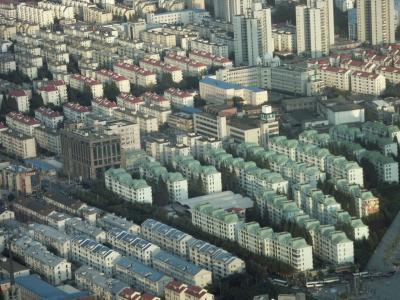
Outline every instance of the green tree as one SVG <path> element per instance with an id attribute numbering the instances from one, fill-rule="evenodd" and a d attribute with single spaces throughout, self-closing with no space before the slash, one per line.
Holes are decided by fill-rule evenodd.
<path id="1" fill-rule="evenodd" d="M 194 107 L 199 108 L 200 108 L 206 105 L 206 101 L 199 96 L 201 95 L 197 95 L 195 96 L 194 97 Z"/>
<path id="2" fill-rule="evenodd" d="M 48 69 L 47 65 L 45 63 L 43 66 L 38 69 L 38 79 L 43 79 L 47 78 L 47 79 L 51 80 L 53 79 L 53 75 L 52 74 Z"/>
<path id="3" fill-rule="evenodd" d="M 107 99 L 114 101 L 116 101 L 116 97 L 120 94 L 120 90 L 119 89 L 115 83 L 116 82 L 106 82 L 104 85 L 104 94 Z"/>
<path id="4" fill-rule="evenodd" d="M 4 95 L 3 94 L 4 100 L 2 101 L 1 110 L 1 115 L 4 116 L 10 112 L 14 111 L 18 111 L 18 107 L 16 99 L 12 97 L 4 97 Z"/>
<path id="5" fill-rule="evenodd" d="M 85 85 L 83 92 L 81 93 L 78 92 L 78 101 L 81 105 L 85 105 L 87 106 L 91 105 L 91 103 L 93 99 L 93 95 L 91 90 L 90 87 L 86 86 Z"/>
<path id="6" fill-rule="evenodd" d="M 33 111 L 38 108 L 42 106 L 44 106 L 44 104 L 42 96 L 39 94 L 34 93 L 30 101 L 30 111 L 32 115 L 33 113 Z"/>

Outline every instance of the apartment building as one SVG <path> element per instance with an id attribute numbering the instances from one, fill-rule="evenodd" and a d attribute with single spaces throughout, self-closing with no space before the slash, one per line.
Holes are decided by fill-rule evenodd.
<path id="1" fill-rule="evenodd" d="M 134 202 L 147 203 L 152 204 L 152 188 L 147 184 L 145 180 L 133 180 L 130 174 L 123 169 L 119 168 L 120 169 L 110 169 L 105 172 L 105 182 L 106 188 L 112 191 L 120 196 L 126 200 L 130 202 Z"/>
<path id="2" fill-rule="evenodd" d="M 189 114 L 182 112 L 176 112 L 178 113 L 173 113 L 169 115 L 167 123 L 171 129 L 175 130 L 175 132 L 193 132 L 194 130 L 193 119 L 191 114 Z"/>
<path id="3" fill-rule="evenodd" d="M 181 90 L 177 88 L 170 88 L 164 91 L 164 96 L 173 106 L 180 107 L 193 107 L 194 105 L 194 98 L 195 94 L 193 92 Z"/>
<path id="4" fill-rule="evenodd" d="M 213 300 L 215 296 L 209 293 L 203 288 L 196 286 L 189 286 L 181 282 L 174 280 L 165 286 L 165 300 L 179 300 L 183 299 L 192 300 Z"/>
<path id="5" fill-rule="evenodd" d="M 255 87 L 245 87 L 237 84 L 229 83 L 215 79 L 209 75 L 201 80 L 199 85 L 200 93 L 201 98 L 213 104 L 222 104 L 226 103 L 226 101 L 236 97 L 244 99 L 244 104 L 256 105 L 260 105 L 268 101 L 268 92 Z"/>
<path id="6" fill-rule="evenodd" d="M 180 258 L 179 257 L 162 250 L 160 250 L 154 254 L 152 263 L 154 268 L 164 273 L 185 283 L 193 285 L 197 285 L 203 287 L 207 285 L 212 283 L 212 276 L 213 274 L 205 269 L 203 269 L 197 265 Z"/>
<path id="7" fill-rule="evenodd" d="M 367 94 L 379 96 L 385 91 L 386 87 L 386 81 L 385 77 L 381 74 L 369 73 L 368 72 L 356 71 L 351 74 L 351 91 L 355 93 L 362 94 Z"/>
<path id="8" fill-rule="evenodd" d="M 296 52 L 297 47 L 297 43 L 296 30 L 295 26 L 278 26 L 274 25 L 272 29 L 272 34 L 274 42 L 274 47 L 275 51 L 286 53 L 292 53 Z"/>
<path id="9" fill-rule="evenodd" d="M 28 3 L 19 3 L 17 6 L 17 19 L 20 20 L 32 23 L 37 23 L 40 27 L 44 27 L 52 25 L 54 22 L 54 15 L 53 11 L 47 8 L 43 8 L 34 4 Z"/>
<path id="10" fill-rule="evenodd" d="M 162 13 L 150 13 L 146 15 L 146 20 L 149 25 L 153 23 L 158 24 L 181 24 L 186 25 L 192 23 L 201 23 L 202 19 L 210 16 L 208 11 L 199 9 L 187 9 L 185 10 L 173 11 Z"/>
<path id="11" fill-rule="evenodd" d="M 63 113 L 65 118 L 70 121 L 74 123 L 78 123 L 83 122 L 85 121 L 86 117 L 91 111 L 91 107 L 83 106 L 77 103 L 68 102 L 63 105 Z"/>
<path id="12" fill-rule="evenodd" d="M 2 132 L 1 136 L 2 140 L 2 144 L 6 152 L 15 156 L 22 159 L 33 158 L 37 156 L 35 138 L 9 129 L 6 131 Z"/>
<path id="13" fill-rule="evenodd" d="M 272 229 L 267 227 L 261 228 L 257 222 L 249 222 L 241 225 L 237 231 L 237 242 L 242 247 L 253 253 L 273 258 L 288 264 L 298 271 L 305 271 L 313 269 L 313 263 L 312 246 L 308 245 L 303 238 L 293 238 L 289 232 L 274 233 Z"/>
<path id="14" fill-rule="evenodd" d="M 65 233 L 54 228 L 46 225 L 35 223 L 31 223 L 28 227 L 28 231 L 31 236 L 37 241 L 50 248 L 55 250 L 56 254 L 64 258 L 69 259 L 71 251 L 71 240 L 70 242 L 71 237 L 66 234 Z"/>
<path id="15" fill-rule="evenodd" d="M 393 0 L 356 0 L 357 14 L 357 36 L 359 41 L 364 42 L 369 42 L 373 45 L 377 45 L 393 43 L 395 42 L 395 14 L 392 13 L 396 10 L 395 9 Z"/>
<path id="16" fill-rule="evenodd" d="M 70 78 L 70 79 L 69 83 L 71 88 L 75 89 L 81 92 L 85 92 L 85 89 L 90 89 L 91 93 L 94 98 L 99 97 L 103 97 L 103 85 L 98 81 L 92 78 L 87 77 L 79 74 L 73 74 Z"/>
<path id="17" fill-rule="evenodd" d="M 36 173 L 34 169 L 28 168 L 21 165 L 10 165 L 0 170 L 0 185 L 8 190 L 8 191 L 15 192 L 18 194 L 28 195 L 32 194 L 33 190 L 32 183 L 32 177 Z"/>
<path id="18" fill-rule="evenodd" d="M 331 177 L 336 178 L 342 178 L 347 179 L 350 184 L 354 183 L 359 185 L 363 188 L 364 184 L 363 169 L 355 162 L 348 161 L 344 157 L 340 156 L 328 156 L 326 162 L 327 172 Z"/>
<path id="19" fill-rule="evenodd" d="M 185 56 L 181 56 L 175 53 L 172 53 L 172 52 L 167 54 L 164 58 L 164 62 L 173 66 L 175 66 L 181 69 L 182 70 L 184 75 L 190 76 L 194 76 L 199 77 L 203 75 L 207 72 L 207 67 L 204 63 L 198 62 Z"/>
<path id="20" fill-rule="evenodd" d="M 377 177 L 378 181 L 382 182 L 391 183 L 399 183 L 399 168 L 398 163 L 391 157 L 386 156 L 377 151 L 365 151 L 362 155 L 362 157 L 368 160 L 374 167 Z"/>
<path id="21" fill-rule="evenodd" d="M 111 245 L 115 249 L 125 256 L 131 258 L 135 259 L 146 265 L 150 266 L 152 262 L 152 257 L 160 248 L 156 245 L 144 239 L 136 233 L 129 233 L 115 228 L 107 231 L 106 235 L 107 243 Z"/>
<path id="22" fill-rule="evenodd" d="M 66 101 L 61 100 L 59 90 L 56 86 L 52 85 L 48 85 L 39 88 L 38 91 L 41 96 L 43 100 L 44 105 L 53 104 L 57 106 L 58 105 Z"/>
<path id="23" fill-rule="evenodd" d="M 83 12 L 83 19 L 84 21 L 89 23 L 106 24 L 111 22 L 113 18 L 112 12 L 108 12 L 99 8 L 95 6 L 84 6 L 82 10 Z"/>
<path id="24" fill-rule="evenodd" d="M 75 282 L 78 288 L 84 290 L 88 290 L 94 294 L 101 299 L 108 300 L 114 300 L 124 289 L 129 288 L 129 285 L 126 283 L 117 279 L 110 278 L 102 272 L 100 272 L 89 266 L 84 265 L 75 271 Z"/>
<path id="25" fill-rule="evenodd" d="M 130 94 L 124 93 L 122 93 L 116 97 L 118 107 L 126 108 L 135 112 L 139 111 L 139 106 L 144 104 L 145 103 L 144 99 L 140 97 L 136 97 Z"/>
<path id="26" fill-rule="evenodd" d="M 340 90 L 350 91 L 351 87 L 350 83 L 351 75 L 351 70 L 335 67 L 327 66 L 325 66 L 318 69 L 318 74 L 320 75 L 321 79 L 325 84 L 325 86 L 330 87 L 336 88 Z"/>
<path id="27" fill-rule="evenodd" d="M 218 43 L 214 43 L 204 39 L 195 39 L 190 41 L 190 49 L 192 50 L 203 51 L 208 53 L 212 55 L 228 58 L 229 54 L 228 47 L 226 44 Z"/>
<path id="28" fill-rule="evenodd" d="M 37 144 L 40 148 L 44 149 L 52 153 L 59 155 L 61 154 L 61 136 L 59 130 L 46 127 L 43 124 L 42 126 L 35 128 L 34 134 L 35 140 Z"/>
<path id="29" fill-rule="evenodd" d="M 160 61 L 158 60 L 145 58 L 139 61 L 140 68 L 141 67 L 152 72 L 156 73 L 158 78 L 163 79 L 161 78 L 167 74 L 171 77 L 172 81 L 178 83 L 182 81 L 183 77 L 183 73 L 182 69 Z"/>
<path id="30" fill-rule="evenodd" d="M 187 244 L 188 250 L 188 254 L 189 260 L 197 265 L 206 269 L 212 272 L 213 276 L 217 278 L 223 278 L 236 273 L 241 273 L 245 272 L 245 262 L 239 258 L 234 256 L 230 253 L 224 250 L 206 242 L 199 240 L 195 239 L 191 239 Z"/>
<path id="31" fill-rule="evenodd" d="M 178 170 L 187 178 L 195 178 L 200 180 L 201 184 L 201 188 L 203 193 L 208 194 L 216 193 L 222 191 L 221 173 L 216 170 L 214 166 L 205 166 L 201 165 L 199 161 L 190 156 L 176 156 L 171 161 L 172 165 Z"/>
<path id="32" fill-rule="evenodd" d="M 164 296 L 164 288 L 172 279 L 172 278 L 146 265 L 145 265 L 134 259 L 124 257 L 120 257 L 115 263 L 115 277 L 129 284 L 142 291 L 156 295 L 160 296 Z"/>
<path id="33" fill-rule="evenodd" d="M 170 101 L 164 97 L 157 94 L 153 92 L 144 92 L 146 93 L 142 94 L 142 97 L 147 105 L 152 106 L 152 105 L 164 108 L 170 109 Z"/>
<path id="34" fill-rule="evenodd" d="M 131 233 L 140 233 L 141 229 L 141 227 L 133 222 L 129 221 L 125 218 L 116 215 L 112 213 L 106 213 L 106 214 L 96 220 L 98 226 L 102 227 L 105 231 L 109 231 L 112 229 L 117 229 Z"/>
<path id="35" fill-rule="evenodd" d="M 155 73 L 135 65 L 126 63 L 117 63 L 113 65 L 113 70 L 117 73 L 128 78 L 131 84 L 138 86 L 146 87 L 153 86 L 157 84 L 156 75 Z"/>
<path id="36" fill-rule="evenodd" d="M 14 130 L 25 135 L 32 136 L 33 136 L 35 128 L 40 126 L 40 122 L 36 119 L 22 114 L 17 112 L 11 112 L 6 115 L 6 123 L 9 128 Z"/>
<path id="37" fill-rule="evenodd" d="M 102 97 L 97 97 L 92 99 L 92 112 L 99 115 L 108 116 L 110 117 L 113 116 L 113 111 L 117 108 L 117 104 L 114 102 Z"/>
<path id="38" fill-rule="evenodd" d="M 300 143 L 307 144 L 315 145 L 322 148 L 322 147 L 326 147 L 328 146 L 331 139 L 330 135 L 327 133 L 319 133 L 315 130 L 306 130 L 299 134 L 299 138 L 298 139 Z"/>
<path id="39" fill-rule="evenodd" d="M 47 108 L 43 106 L 38 108 L 34 111 L 35 115 L 35 119 L 39 120 L 43 125 L 50 128 L 55 129 L 59 128 L 60 126 L 63 122 L 64 118 L 59 112 L 55 111 L 50 108 Z"/>
<path id="40" fill-rule="evenodd" d="M 17 105 L 18 111 L 19 112 L 23 113 L 29 111 L 29 96 L 27 92 L 23 90 L 11 90 L 9 93 L 9 97 L 14 99 Z"/>
<path id="41" fill-rule="evenodd" d="M 75 236 L 71 241 L 71 259 L 76 262 L 87 265 L 103 273 L 107 276 L 111 276 L 117 259 L 121 257 L 119 253 L 93 240 L 88 239 L 82 236 Z"/>
<path id="42" fill-rule="evenodd" d="M 141 40 L 146 43 L 150 43 L 153 42 L 167 48 L 177 47 L 177 42 L 175 34 L 171 33 L 167 33 L 165 32 L 161 29 L 146 29 L 148 30 L 144 30 L 140 31 L 139 36 L 140 34 L 140 40 Z"/>
<path id="43" fill-rule="evenodd" d="M 4 53 L 0 54 L 0 74 L 7 74 L 11 72 L 16 71 L 16 63 L 15 59 L 13 55 L 8 53 Z M 4 38 L 1 35 L 0 33 L 0 38 Z M 11 38 L 10 36 L 8 39 Z M 0 27 L 1 29 L 1 24 Z"/>
<path id="44" fill-rule="evenodd" d="M 224 139 L 228 134 L 227 132 L 226 117 L 215 116 L 208 113 L 201 112 L 193 114 L 194 126 L 194 132 L 202 136 L 210 137 L 218 139 Z"/>
<path id="45" fill-rule="evenodd" d="M 43 9 L 52 11 L 55 18 L 59 20 L 64 19 L 74 19 L 75 17 L 74 12 L 74 8 L 71 6 L 66 6 L 61 4 L 41 1 L 37 3 L 38 7 Z"/>
<path id="46" fill-rule="evenodd" d="M 110 70 L 102 69 L 100 70 L 95 72 L 95 76 L 97 80 L 104 84 L 105 83 L 114 83 L 117 88 L 118 88 L 120 92 L 125 93 L 129 93 L 130 91 L 130 82 L 128 78 L 112 71 Z"/>
<path id="47" fill-rule="evenodd" d="M 236 238 L 236 231 L 238 226 L 243 222 L 236 213 L 232 212 L 227 212 L 226 210 L 219 208 L 215 208 L 212 204 L 208 203 L 204 203 L 195 207 L 192 211 L 192 224 L 199 228 L 203 231 L 220 238 L 234 241 Z"/>
<path id="48" fill-rule="evenodd" d="M 141 233 L 143 237 L 152 242 L 155 243 L 165 250 L 181 257 L 187 257 L 187 244 L 190 239 L 192 239 L 192 236 L 168 225 L 160 222 L 153 219 L 146 219 L 141 225 Z"/>
<path id="49" fill-rule="evenodd" d="M 213 67 L 222 68 L 229 68 L 233 67 L 233 62 L 229 59 L 223 56 L 215 55 L 206 51 L 196 50 L 198 49 L 192 49 L 189 53 L 189 58 L 197 61 L 206 65 L 209 69 Z"/>
<path id="50" fill-rule="evenodd" d="M 50 283 L 54 285 L 58 285 L 72 278 L 71 265 L 65 258 L 61 258 L 48 251 L 47 248 L 37 241 L 33 241 L 29 236 L 23 236 L 12 241 L 10 248 L 14 255 L 18 257 L 24 261 L 26 265 L 30 267 L 33 271 L 38 273 Z"/>
<path id="51" fill-rule="evenodd" d="M 106 240 L 106 232 L 104 231 L 100 228 L 93 225 L 87 221 L 82 220 L 78 217 L 72 217 L 65 221 L 65 226 L 64 228 L 66 233 L 72 236 L 82 236 L 87 237 L 98 242 L 105 242 Z"/>
<path id="52" fill-rule="evenodd" d="M 256 65 L 267 55 L 272 55 L 274 51 L 274 40 L 272 34 L 271 9 L 267 8 L 262 8 L 262 3 L 252 3 L 252 8 L 242 13 L 242 14 L 233 16 L 234 45 L 235 51 L 235 65 L 247 65 L 252 66 Z"/>

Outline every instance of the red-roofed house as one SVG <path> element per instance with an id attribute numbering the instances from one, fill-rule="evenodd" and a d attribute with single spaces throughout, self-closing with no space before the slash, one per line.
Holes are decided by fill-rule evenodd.
<path id="1" fill-rule="evenodd" d="M 135 85 L 140 86 L 146 87 L 155 85 L 157 84 L 156 75 L 155 73 L 144 69 L 136 65 L 125 63 L 116 63 L 113 67 L 114 72 L 118 73 L 128 78 L 130 82 L 131 83 Z"/>
<path id="2" fill-rule="evenodd" d="M 173 82 L 174 82 L 178 83 L 182 81 L 183 77 L 182 69 L 160 61 L 159 60 L 144 58 L 139 63 L 140 67 L 141 67 L 152 72 L 156 73 L 159 78 L 162 79 L 163 74 L 170 74 Z"/>
<path id="3" fill-rule="evenodd" d="M 63 121 L 64 118 L 60 113 L 49 108 L 41 107 L 39 107 L 39 108 L 35 110 L 35 118 L 38 119 L 41 123 L 47 127 L 55 129 L 58 128 Z"/>
<path id="4" fill-rule="evenodd" d="M 92 109 L 94 113 L 101 114 L 107 116 L 112 116 L 115 109 L 117 109 L 117 105 L 116 103 L 105 98 L 99 97 L 92 99 Z"/>
<path id="5" fill-rule="evenodd" d="M 93 96 L 94 97 L 102 97 L 103 95 L 103 87 L 102 83 L 92 78 L 88 77 L 79 74 L 75 74 L 70 77 L 70 87 L 79 91 L 82 92 L 86 89 L 84 88 L 88 88 L 90 89 Z"/>
<path id="6" fill-rule="evenodd" d="M 168 100 L 174 105 L 178 107 L 186 106 L 193 107 L 194 103 L 194 97 L 196 93 L 185 91 L 175 88 L 170 88 L 164 91 L 164 97 Z"/>
<path id="7" fill-rule="evenodd" d="M 113 82 L 118 88 L 120 92 L 127 93 L 131 92 L 130 91 L 130 83 L 128 78 L 112 71 L 110 70 L 102 69 L 100 70 L 95 72 L 96 79 L 103 83 L 109 83 Z"/>
<path id="8" fill-rule="evenodd" d="M 332 87 L 342 90 L 349 91 L 350 89 L 350 80 L 351 70 L 340 68 L 328 66 L 323 66 L 318 69 L 318 72 L 321 78 L 321 79 L 325 84 L 325 86 Z"/>
<path id="9" fill-rule="evenodd" d="M 67 89 L 66 85 L 63 80 L 51 80 L 53 81 L 48 81 L 45 85 L 41 86 L 38 90 L 43 99 L 44 105 L 51 103 L 58 106 L 67 101 Z"/>
<path id="10" fill-rule="evenodd" d="M 382 74 L 385 78 L 385 79 L 394 84 L 396 84 L 400 83 L 400 68 L 398 67 L 378 67 L 375 72 L 378 74 Z"/>
<path id="11" fill-rule="evenodd" d="M 161 298 L 160 298 L 146 293 L 142 295 L 140 299 L 141 300 L 161 300 Z"/>
<path id="12" fill-rule="evenodd" d="M 6 115 L 6 123 L 9 128 L 13 129 L 18 132 L 29 136 L 33 136 L 35 128 L 40 126 L 40 122 L 36 119 L 22 114 L 17 112 L 11 112 Z"/>
<path id="13" fill-rule="evenodd" d="M 189 75 L 190 76 L 200 76 L 206 73 L 207 69 L 207 65 L 202 63 L 186 57 L 187 56 L 181 56 L 174 53 L 170 53 L 164 58 L 164 62 L 170 64 L 179 68 L 183 70 L 185 74 Z"/>
<path id="14" fill-rule="evenodd" d="M 351 76 L 351 91 L 355 93 L 361 94 L 380 95 L 385 91 L 386 87 L 386 81 L 384 76 L 380 74 L 368 73 L 369 72 L 354 71 Z"/>
<path id="15" fill-rule="evenodd" d="M 189 58 L 197 61 L 204 64 L 209 68 L 214 67 L 221 67 L 226 68 L 231 67 L 233 66 L 233 62 L 225 57 L 221 56 L 216 56 L 208 52 L 196 50 L 197 49 L 193 49 L 189 54 Z"/>
<path id="16" fill-rule="evenodd" d="M 118 300 L 140 300 L 141 298 L 141 293 L 137 291 L 132 288 L 125 288 L 118 294 L 117 299 Z"/>
<path id="17" fill-rule="evenodd" d="M 63 111 L 65 118 L 73 122 L 82 122 L 86 119 L 86 115 L 90 113 L 91 111 L 91 107 L 83 106 L 77 103 L 67 102 L 69 103 L 65 103 L 63 107 Z"/>
<path id="18" fill-rule="evenodd" d="M 129 110 L 137 111 L 139 110 L 139 106 L 144 104 L 145 103 L 144 99 L 140 97 L 136 97 L 130 94 L 124 93 L 122 93 L 116 97 L 117 103 L 118 106 L 124 108 L 131 109 Z"/>
<path id="19" fill-rule="evenodd" d="M 9 96 L 12 98 L 14 98 L 17 104 L 18 110 L 20 112 L 25 112 L 29 111 L 29 96 L 25 91 L 21 89 L 22 90 L 12 90 L 9 92 Z"/>
<path id="20" fill-rule="evenodd" d="M 8 130 L 8 128 L 4 123 L 0 122 L 0 146 L 2 143 L 2 133 Z"/>
<path id="21" fill-rule="evenodd" d="M 142 95 L 142 96 L 146 103 L 151 105 L 155 105 L 161 107 L 168 108 L 169 110 L 170 106 L 170 101 L 164 97 L 152 92 L 147 92 Z"/>
<path id="22" fill-rule="evenodd" d="M 214 300 L 214 295 L 209 293 L 203 288 L 196 286 L 189 286 L 181 282 L 174 280 L 165 286 L 165 300 Z"/>

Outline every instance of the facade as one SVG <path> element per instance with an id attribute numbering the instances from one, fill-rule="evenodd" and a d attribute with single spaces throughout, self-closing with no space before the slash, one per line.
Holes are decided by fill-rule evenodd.
<path id="1" fill-rule="evenodd" d="M 172 81 L 178 83 L 183 80 L 183 76 L 182 69 L 162 62 L 158 60 L 145 58 L 141 60 L 140 59 L 139 66 L 149 71 L 156 73 L 158 78 L 162 79 L 162 75 L 169 74 L 171 77 Z"/>
<path id="2" fill-rule="evenodd" d="M 35 174 L 35 170 L 18 165 L 12 165 L 0 170 L 0 186 L 4 187 L 10 191 L 15 192 L 18 194 L 23 194 L 27 195 L 32 194 L 33 190 L 32 183 L 32 178 Z"/>
<path id="3" fill-rule="evenodd" d="M 169 100 L 171 104 L 177 107 L 183 107 L 187 106 L 189 107 L 193 107 L 194 103 L 194 93 L 174 88 L 170 88 L 165 91 L 164 92 L 164 97 L 168 100 Z"/>
<path id="4" fill-rule="evenodd" d="M 86 77 L 82 75 L 78 74 L 74 74 L 70 77 L 70 81 L 69 83 L 71 88 L 75 89 L 81 92 L 85 92 L 85 88 L 90 90 L 93 97 L 102 97 L 103 95 L 103 87 L 102 83 L 92 78 Z"/>
<path id="5" fill-rule="evenodd" d="M 71 259 L 81 264 L 84 264 L 94 268 L 95 269 L 100 272 L 106 274 L 106 276 L 110 276 L 113 274 L 113 270 L 116 261 L 121 255 L 117 252 L 95 241 L 86 238 L 82 236 L 75 236 L 71 241 Z"/>
<path id="6" fill-rule="evenodd" d="M 129 93 L 130 91 L 130 82 L 128 78 L 124 76 L 109 70 L 103 69 L 100 70 L 95 72 L 95 76 L 97 80 L 104 84 L 105 83 L 114 83 L 120 92 L 125 93 Z"/>
<path id="7" fill-rule="evenodd" d="M 1 136 L 2 140 L 2 144 L 4 147 L 6 152 L 10 154 L 14 155 L 19 158 L 25 159 L 28 158 L 33 158 L 37 156 L 35 138 L 30 136 L 25 135 L 9 129 L 9 130 L 2 132 Z"/>
<path id="8" fill-rule="evenodd" d="M 87 114 L 88 115 L 91 111 L 91 107 L 82 106 L 77 103 L 68 102 L 63 105 L 63 109 L 64 117 L 72 122 L 84 122 Z"/>
<path id="9" fill-rule="evenodd" d="M 174 280 L 166 285 L 165 290 L 165 300 L 214 300 L 214 295 L 209 293 L 203 288 L 196 286 L 189 286 L 181 282 Z"/>
<path id="10" fill-rule="evenodd" d="M 117 73 L 122 75 L 128 78 L 131 84 L 145 87 L 152 86 L 157 84 L 156 75 L 156 74 L 150 71 L 148 71 L 138 66 L 132 64 L 124 63 L 117 63 L 113 65 L 113 70 Z"/>
<path id="11" fill-rule="evenodd" d="M 17 104 L 18 112 L 24 113 L 29 111 L 29 97 L 27 93 L 23 90 L 13 90 L 9 92 L 9 97 L 14 98 Z"/>
<path id="12" fill-rule="evenodd" d="M 39 24 L 40 27 L 43 27 L 51 25 L 54 23 L 54 14 L 52 10 L 46 8 L 42 8 L 33 4 L 23 3 L 21 3 L 17 5 L 17 18 L 18 20 L 27 21 L 27 22 Z"/>
<path id="13" fill-rule="evenodd" d="M 115 167 L 118 168 L 121 162 L 121 140 L 119 135 L 102 135 L 98 133 L 84 130 L 64 130 L 61 132 L 62 158 L 64 165 L 64 171 L 70 176 L 81 178 L 85 180 L 89 179 L 98 178 L 109 168 Z M 106 149 L 105 153 L 100 149 Z"/>
<path id="14" fill-rule="evenodd" d="M 386 81 L 385 77 L 381 74 L 377 74 L 359 71 L 351 73 L 351 91 L 354 93 L 363 94 L 367 94 L 379 96 L 385 91 L 386 87 Z"/>
<path id="15" fill-rule="evenodd" d="M 14 130 L 22 134 L 30 136 L 33 136 L 35 128 L 40 126 L 40 122 L 36 119 L 16 112 L 11 112 L 6 115 L 6 123 L 9 128 Z"/>
<path id="16" fill-rule="evenodd" d="M 357 0 L 356 4 L 357 10 L 357 36 L 359 41 L 368 42 L 374 45 L 386 44 L 395 42 L 395 29 L 394 0 Z"/>
<path id="17" fill-rule="evenodd" d="M 50 128 L 55 129 L 59 128 L 64 119 L 62 115 L 60 113 L 49 108 L 41 107 L 40 107 L 35 110 L 35 118 L 40 121 L 43 125 Z"/>
<path id="18" fill-rule="evenodd" d="M 253 66 L 258 64 L 264 56 L 273 54 L 274 48 L 274 40 L 272 34 L 271 11 L 269 8 L 262 8 L 261 3 L 253 3 L 251 10 L 243 11 L 242 14 L 233 16 L 234 43 L 235 47 L 235 65 L 246 65 Z"/>
<path id="19" fill-rule="evenodd" d="M 35 140 L 37 144 L 40 148 L 44 149 L 52 153 L 59 155 L 61 154 L 61 139 L 59 130 L 49 128 L 42 125 L 42 126 L 35 128 L 34 134 Z"/>

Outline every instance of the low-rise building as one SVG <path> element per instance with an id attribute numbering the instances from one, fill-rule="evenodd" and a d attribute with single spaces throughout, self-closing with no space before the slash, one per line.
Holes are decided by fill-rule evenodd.
<path id="1" fill-rule="evenodd" d="M 14 99 L 17 105 L 18 112 L 24 113 L 29 111 L 29 96 L 27 92 L 23 90 L 13 90 L 9 92 L 9 97 Z"/>
<path id="2" fill-rule="evenodd" d="M 113 65 L 113 68 L 114 72 L 118 73 L 128 78 L 131 84 L 138 86 L 149 87 L 149 86 L 153 86 L 157 84 L 156 75 L 155 73 L 135 65 L 126 63 L 118 63 Z"/>
<path id="3" fill-rule="evenodd" d="M 30 168 L 25 167 L 21 165 L 10 165 L 0 170 L 0 185 L 6 189 L 11 192 L 15 192 L 18 194 L 23 194 L 27 195 L 32 194 L 33 190 L 32 183 L 32 178 L 35 174 L 35 170 Z"/>
<path id="4" fill-rule="evenodd" d="M 97 80 L 104 84 L 105 83 L 113 83 L 117 87 L 120 92 L 125 93 L 129 93 L 130 91 L 130 83 L 128 78 L 112 71 L 110 70 L 102 69 L 100 70 L 95 72 L 95 76 Z"/>
<path id="5" fill-rule="evenodd" d="M 52 153 L 59 155 L 61 154 L 61 138 L 60 131 L 56 129 L 49 128 L 42 125 L 42 126 L 35 128 L 34 134 L 35 140 L 37 144 L 40 148 L 44 149 Z"/>
<path id="6" fill-rule="evenodd" d="M 10 154 L 15 155 L 16 157 L 24 159 L 29 158 L 33 158 L 37 156 L 35 138 L 9 129 L 9 130 L 2 132 L 1 136 L 2 140 L 2 144 L 6 152 Z"/>
<path id="7" fill-rule="evenodd" d="M 75 89 L 81 92 L 85 92 L 85 88 L 90 90 L 93 97 L 103 97 L 103 87 L 102 83 L 92 78 L 87 77 L 79 74 L 74 74 L 70 77 L 70 81 L 69 83 L 71 88 Z"/>
<path id="8" fill-rule="evenodd" d="M 172 105 L 173 105 L 177 107 L 182 107 L 186 106 L 193 107 L 194 105 L 194 98 L 195 94 L 193 92 L 180 90 L 181 89 L 172 88 L 170 88 L 164 91 L 164 97 L 170 101 Z"/>
<path id="9" fill-rule="evenodd" d="M 73 217 L 65 221 L 65 232 L 70 235 L 73 236 L 77 236 L 77 235 L 86 237 L 94 240 L 98 242 L 102 242 L 106 241 L 106 232 L 92 224 L 77 217 Z"/>
<path id="10" fill-rule="evenodd" d="M 193 76 L 200 77 L 198 76 L 204 75 L 207 71 L 207 66 L 204 64 L 196 61 L 185 56 L 181 56 L 177 54 L 173 53 L 169 53 L 164 59 L 164 62 L 177 67 L 183 70 L 184 75 Z"/>
<path id="11" fill-rule="evenodd" d="M 32 136 L 33 136 L 35 128 L 40 126 L 40 122 L 36 119 L 22 114 L 17 112 L 11 112 L 6 115 L 6 123 L 9 128 L 14 130 L 25 135 Z"/>
<path id="12" fill-rule="evenodd" d="M 137 180 L 133 180 L 130 174 L 123 169 L 110 169 L 105 172 L 105 182 L 106 188 L 112 191 L 120 196 L 126 200 L 130 202 L 134 202 L 147 203 L 152 204 L 152 188 L 143 179 Z"/>
<path id="13" fill-rule="evenodd" d="M 44 126 L 54 129 L 59 128 L 63 122 L 64 118 L 59 112 L 55 111 L 50 108 L 42 107 L 35 109 L 35 118 L 41 122 Z"/>
<path id="14" fill-rule="evenodd" d="M 165 300 L 184 300 L 182 299 L 189 300 L 214 300 L 214 295 L 210 294 L 208 291 L 201 287 L 195 286 L 189 286 L 181 282 L 175 280 L 165 285 Z"/>
<path id="15" fill-rule="evenodd" d="M 17 6 L 17 18 L 18 20 L 27 21 L 27 22 L 39 24 L 40 27 L 43 27 L 48 26 L 54 23 L 54 14 L 52 10 L 45 8 L 40 7 L 30 3 L 19 3 Z"/>
<path id="16" fill-rule="evenodd" d="M 141 229 L 141 227 L 133 222 L 129 221 L 125 218 L 116 215 L 111 213 L 106 213 L 105 215 L 97 219 L 97 225 L 101 227 L 106 231 L 117 228 L 118 229 L 131 233 L 140 233 Z"/>
<path id="17" fill-rule="evenodd" d="M 178 83 L 182 81 L 183 77 L 182 69 L 162 62 L 158 60 L 143 58 L 139 63 L 140 67 L 141 67 L 152 72 L 156 73 L 158 78 L 162 81 L 162 77 L 166 75 L 164 74 L 169 74 L 170 78 L 171 76 L 172 81 Z"/>
<path id="18" fill-rule="evenodd" d="M 75 236 L 71 241 L 71 258 L 72 260 L 81 264 L 85 264 L 109 276 L 113 275 L 113 271 L 117 258 L 118 260 L 121 256 L 119 253 L 93 240 L 91 240 L 81 236 Z"/>
<path id="19" fill-rule="evenodd" d="M 86 114 L 87 116 L 91 111 L 91 107 L 83 106 L 77 103 L 68 102 L 63 105 L 63 112 L 66 119 L 72 122 L 77 123 L 84 122 L 86 118 Z"/>
<path id="20" fill-rule="evenodd" d="M 354 93 L 363 94 L 367 94 L 379 96 L 385 91 L 386 87 L 386 81 L 385 77 L 381 74 L 369 73 L 360 71 L 356 71 L 351 74 L 351 91 Z"/>

